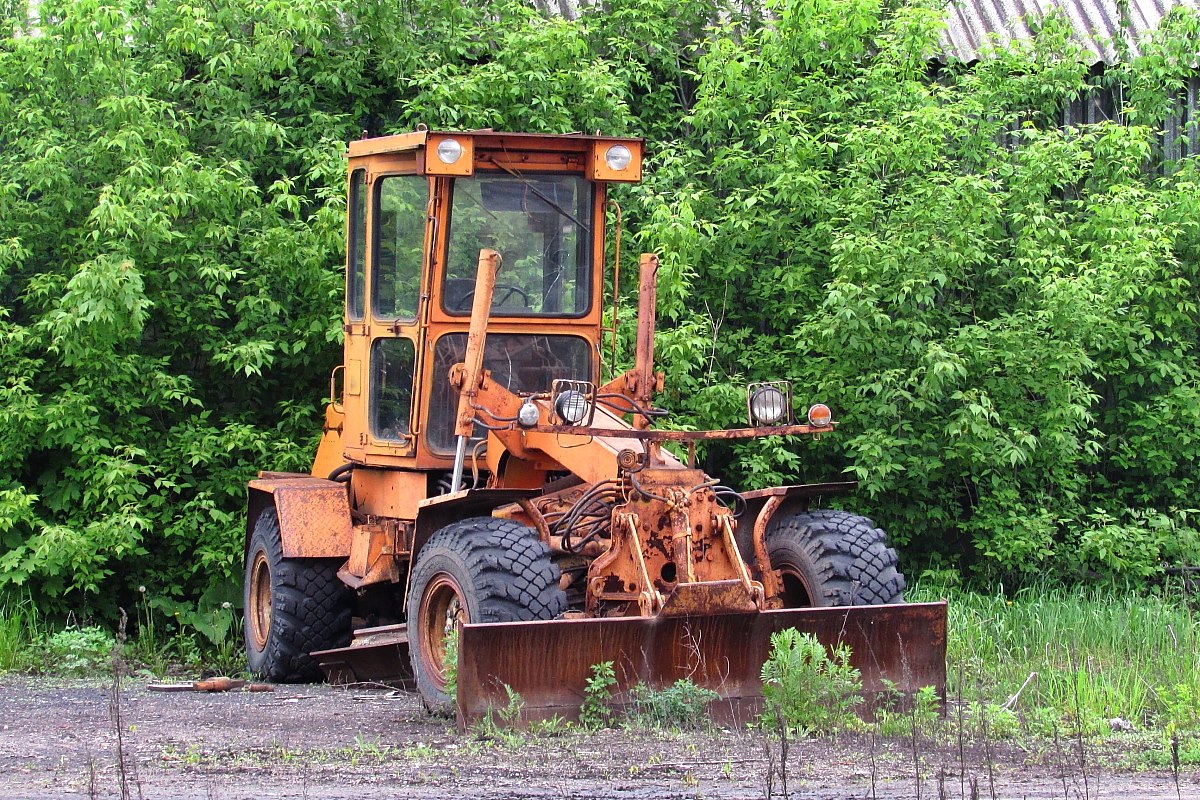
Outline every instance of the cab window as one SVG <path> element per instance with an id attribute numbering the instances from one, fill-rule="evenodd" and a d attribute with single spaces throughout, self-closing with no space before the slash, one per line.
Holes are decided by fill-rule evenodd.
<path id="1" fill-rule="evenodd" d="M 493 296 L 493 313 L 506 316 L 582 316 L 590 309 L 592 196 L 589 182 L 578 176 L 541 174 L 531 177 L 481 173 L 470 179 L 458 179 L 453 185 L 442 309 L 453 315 L 470 315 L 480 248 L 497 250 L 503 257 Z"/>
<path id="2" fill-rule="evenodd" d="M 360 321 L 364 318 L 365 302 L 366 209 L 365 170 L 354 170 L 350 181 L 348 211 L 347 270 L 347 290 L 346 294 L 347 318 L 352 321 Z"/>
<path id="3" fill-rule="evenodd" d="M 415 350 L 412 341 L 404 338 L 380 338 L 372 344 L 370 363 L 370 426 L 372 437 L 381 440 L 399 440 L 407 438 L 411 431 L 410 420 L 412 402 L 413 374 Z"/>
<path id="4" fill-rule="evenodd" d="M 376 216 L 374 229 L 373 310 L 376 317 L 382 319 L 415 320 L 421 270 L 424 259 L 424 231 L 429 184 L 423 176 L 384 176 L 375 183 Z"/>

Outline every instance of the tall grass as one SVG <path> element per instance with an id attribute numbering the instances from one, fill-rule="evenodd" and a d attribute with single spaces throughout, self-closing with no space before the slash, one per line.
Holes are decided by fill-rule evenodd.
<path id="1" fill-rule="evenodd" d="M 10 600 L 0 600 L 0 672 L 33 670 L 41 661 L 41 646 L 46 637 L 46 631 L 30 600 Z"/>
<path id="2" fill-rule="evenodd" d="M 1119 718 L 1147 724 L 1174 713 L 1178 704 L 1200 696 L 1200 641 L 1193 612 L 1185 599 L 1164 595 L 1086 588 L 1033 587 L 1011 596 L 954 591 L 949 594 L 948 645 L 949 696 L 989 703 L 1005 703 L 1033 673 L 1038 673 L 1021 695 L 1019 708 L 1049 708 L 1081 720 Z M 910 600 L 932 600 L 947 593 L 930 587 L 919 587 L 908 595 Z"/>

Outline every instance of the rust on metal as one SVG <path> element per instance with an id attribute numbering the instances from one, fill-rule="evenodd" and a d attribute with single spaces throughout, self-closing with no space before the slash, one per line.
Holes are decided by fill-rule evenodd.
<path id="1" fill-rule="evenodd" d="M 673 441 L 678 442 L 720 440 L 732 440 L 778 436 L 790 436 L 829 433 L 833 428 L 799 424 L 780 426 L 765 426 L 720 430 L 700 431 L 633 429 L 584 427 L 546 424 L 527 429 L 541 433 L 583 436 L 601 436 L 617 439 L 631 439 L 649 442 L 660 442 Z"/>
<path id="2" fill-rule="evenodd" d="M 816 496 L 850 492 L 858 486 L 858 481 L 842 481 L 811 484 L 789 485 L 746 491 L 741 493 L 744 500 L 751 501 L 772 497 L 786 498 Z"/>
<path id="3" fill-rule="evenodd" d="M 355 634 L 355 638 L 350 646 L 314 652 L 310 654 L 318 663 L 331 685 L 343 685 L 375 683 L 411 690 L 415 688 L 410 664 L 407 628 L 404 624 L 359 629 Z"/>
<path id="4" fill-rule="evenodd" d="M 253 480 L 248 485 L 252 493 L 257 492 L 271 495 L 278 515 L 284 558 L 316 557 L 328 558 L 344 557 L 350 552 L 352 537 L 350 509 L 345 485 L 334 481 L 309 477 Z"/>
<path id="5" fill-rule="evenodd" d="M 472 300 L 471 319 L 467 339 L 459 394 L 455 431 L 455 436 L 470 438 L 474 429 L 474 405 L 479 392 L 479 386 L 483 373 L 483 359 L 487 329 L 497 272 L 501 262 L 501 255 L 495 250 L 484 248 L 479 251 L 478 268 Z"/>
<path id="6" fill-rule="evenodd" d="M 755 562 L 755 566 L 760 576 L 766 596 L 774 600 L 779 597 L 782 587 L 779 577 L 771 565 L 766 542 L 766 530 L 769 523 L 778 509 L 782 504 L 784 497 L 777 495 L 769 497 L 755 518 L 752 531 L 753 551 Z"/>
<path id="7" fill-rule="evenodd" d="M 356 589 L 376 583 L 399 581 L 399 571 L 397 557 L 407 554 L 407 533 L 412 524 L 393 519 L 384 519 L 377 522 L 353 526 L 353 536 L 349 558 L 346 563 L 338 572 L 338 577 L 349 586 Z"/>
<path id="8" fill-rule="evenodd" d="M 945 697 L 946 603 L 936 603 L 779 610 L 734 614 L 560 620 L 541 622 L 465 625 L 460 633 L 457 704 L 460 725 L 468 726 L 508 703 L 507 686 L 525 699 L 524 719 L 577 718 L 594 664 L 612 661 L 617 682 L 612 704 L 618 708 L 629 700 L 629 692 L 638 684 L 665 689 L 681 678 L 717 692 L 720 698 L 711 704 L 710 713 L 721 722 L 752 721 L 761 710 L 761 668 L 769 654 L 771 635 L 788 627 L 816 636 L 828 649 L 842 642 L 852 648 L 851 664 L 861 671 L 866 701 L 894 687 L 908 696 L 928 685 Z"/>
<path id="9" fill-rule="evenodd" d="M 656 381 L 654 375 L 654 334 L 656 323 L 656 278 L 659 261 L 655 254 L 641 254 L 639 262 L 639 292 L 634 373 L 635 377 L 634 398 L 643 408 L 650 408 Z M 636 429 L 646 430 L 650 423 L 649 418 L 643 415 L 634 415 L 633 425 Z"/>

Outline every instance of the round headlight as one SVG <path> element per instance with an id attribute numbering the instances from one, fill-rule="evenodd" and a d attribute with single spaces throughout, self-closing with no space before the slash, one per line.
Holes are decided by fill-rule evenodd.
<path id="1" fill-rule="evenodd" d="M 632 161 L 632 154 L 629 148 L 623 145 L 618 144 L 609 147 L 605 154 L 605 161 L 608 167 L 614 171 L 622 171 L 628 167 Z"/>
<path id="2" fill-rule="evenodd" d="M 455 163 L 461 156 L 463 152 L 462 144 L 457 139 L 444 139 L 438 145 L 436 151 L 437 156 L 440 161 L 447 165 Z"/>
<path id="3" fill-rule="evenodd" d="M 758 424 L 772 424 L 781 420 L 786 415 L 786 399 L 784 393 L 775 386 L 762 386 L 755 391 L 750 401 L 751 413 Z"/>
<path id="4" fill-rule="evenodd" d="M 558 417 L 570 425 L 576 425 L 585 419 L 588 411 L 588 402 L 586 397 L 583 393 L 571 390 L 560 393 L 555 400 L 555 411 Z"/>
<path id="5" fill-rule="evenodd" d="M 810 407 L 807 415 L 810 425 L 817 427 L 828 427 L 831 423 L 831 411 L 826 405 L 817 403 Z"/>
<path id="6" fill-rule="evenodd" d="M 538 408 L 532 400 L 527 398 L 518 410 L 517 419 L 518 423 L 523 427 L 530 428 L 534 427 L 538 424 L 540 416 Z"/>

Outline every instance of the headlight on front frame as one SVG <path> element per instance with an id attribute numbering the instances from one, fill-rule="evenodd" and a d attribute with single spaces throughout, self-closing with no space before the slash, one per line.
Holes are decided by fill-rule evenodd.
<path id="1" fill-rule="evenodd" d="M 591 382 L 564 380 L 560 379 L 554 381 L 552 389 L 552 407 L 557 418 L 567 425 L 584 426 L 591 424 L 594 408 L 590 399 L 595 393 L 595 387 Z"/>
<path id="2" fill-rule="evenodd" d="M 785 382 L 751 384 L 748 388 L 748 407 L 751 425 L 767 425 L 786 424 L 790 421 L 790 384 Z"/>
<path id="3" fill-rule="evenodd" d="M 518 411 L 517 416 L 518 424 L 525 428 L 531 428 L 536 427 L 540 420 L 540 413 L 537 406 L 531 397 L 525 399 Z"/>
<path id="4" fill-rule="evenodd" d="M 555 403 L 555 410 L 558 417 L 565 422 L 571 425 L 579 425 L 587 415 L 588 405 L 587 399 L 582 393 L 575 391 L 565 391 L 558 396 Z"/>

